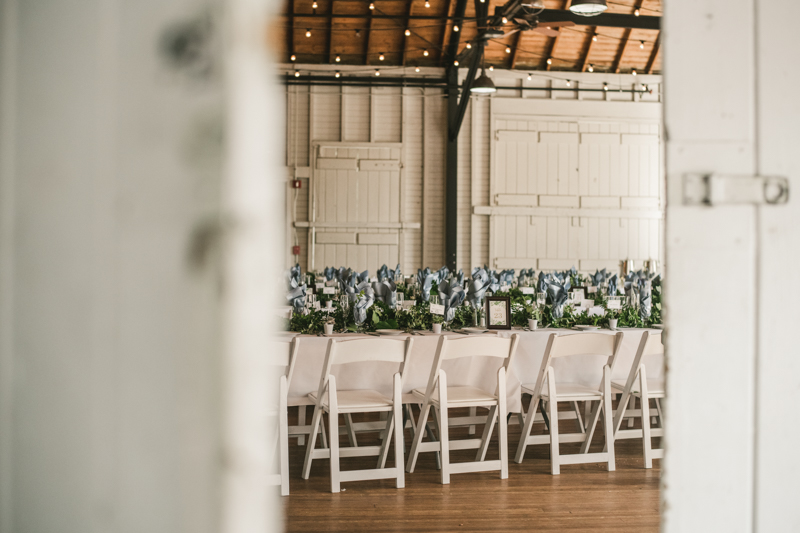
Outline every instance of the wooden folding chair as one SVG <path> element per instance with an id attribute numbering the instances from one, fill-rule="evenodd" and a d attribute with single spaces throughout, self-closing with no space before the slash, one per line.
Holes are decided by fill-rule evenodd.
<path id="1" fill-rule="evenodd" d="M 383 338 L 358 339 L 338 342 L 334 339 L 330 339 L 318 391 L 309 395 L 315 406 L 302 477 L 308 480 L 313 459 L 329 458 L 331 467 L 331 492 L 339 492 L 341 483 L 350 481 L 395 478 L 397 488 L 404 488 L 404 455 L 402 409 L 402 388 L 407 358 L 411 351 L 413 339 L 409 337 L 403 340 Z M 381 361 L 399 363 L 399 370 L 393 377 L 392 398 L 387 398 L 375 390 L 337 390 L 335 377 L 331 372 L 332 365 L 353 364 L 370 361 Z M 339 414 L 349 415 L 361 412 L 391 412 L 386 422 L 383 441 L 380 446 L 339 447 Z M 340 457 L 369 456 L 378 455 L 377 469 L 340 471 Z M 317 428 L 321 422 L 323 412 L 327 412 L 329 420 L 330 447 L 326 449 L 315 449 Z M 395 467 L 384 468 L 393 434 L 395 447 Z"/>
<path id="2" fill-rule="evenodd" d="M 522 392 L 532 396 L 515 457 L 516 463 L 522 463 L 527 445 L 550 443 L 551 448 L 551 471 L 553 475 L 560 474 L 560 464 L 573 464 L 607 462 L 609 472 L 615 469 L 612 421 L 613 414 L 611 400 L 612 392 L 610 380 L 623 337 L 623 332 L 612 335 L 601 333 L 585 333 L 566 335 L 550 334 L 536 384 L 522 384 Z M 557 383 L 552 362 L 553 358 L 594 355 L 602 357 L 602 380 L 598 387 L 591 387 L 575 383 Z M 559 435 L 558 402 L 569 402 L 575 410 L 578 401 L 597 403 L 590 412 L 585 431 Z M 549 435 L 531 435 L 531 431 L 541 399 L 548 404 Z M 602 409 L 604 416 L 604 426 L 607 450 L 597 453 L 587 453 Z M 560 455 L 559 442 L 583 442 L 579 454 Z"/>
<path id="3" fill-rule="evenodd" d="M 466 337 L 450 341 L 446 335 L 440 338 L 436 354 L 426 389 L 415 389 L 412 393 L 421 399 L 422 407 L 415 428 L 413 442 L 406 466 L 408 472 L 412 474 L 419 452 L 441 452 L 441 478 L 443 484 L 449 484 L 451 473 L 458 473 L 501 470 L 501 479 L 508 478 L 507 419 L 506 375 L 515 353 L 519 338 L 515 333 L 509 338 L 482 336 Z M 472 386 L 448 386 L 446 372 L 441 368 L 443 361 L 477 356 L 489 356 L 503 359 L 502 364 L 497 373 L 497 385 L 493 394 Z M 449 437 L 449 425 L 448 409 L 463 407 L 485 407 L 489 409 L 482 438 L 464 439 L 450 442 Z M 422 442 L 431 406 L 435 409 L 440 441 Z M 500 459 L 495 461 L 484 461 L 493 430 L 496 422 L 499 426 Z M 478 448 L 474 462 L 450 463 L 449 450 Z"/>
<path id="4" fill-rule="evenodd" d="M 665 384 L 663 379 L 648 379 L 645 364 L 641 362 L 644 356 L 664 355 L 661 333 L 645 331 L 643 334 L 626 382 L 612 379 L 611 386 L 618 391 L 622 392 L 614 418 L 614 439 L 642 438 L 645 468 L 652 468 L 652 459 L 657 458 L 663 458 L 663 449 L 652 449 L 651 437 L 663 437 L 663 421 L 658 403 L 659 420 L 662 426 L 658 428 L 651 428 L 650 399 L 657 401 L 665 397 Z M 640 417 L 642 422 L 642 429 L 620 429 L 623 419 L 630 416 Z M 642 409 L 634 410 L 628 408 L 628 401 L 632 398 L 639 398 Z"/>

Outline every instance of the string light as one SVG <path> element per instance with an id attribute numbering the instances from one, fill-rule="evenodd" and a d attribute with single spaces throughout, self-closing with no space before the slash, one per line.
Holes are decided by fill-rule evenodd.
<path id="1" fill-rule="evenodd" d="M 361 35 L 361 33 L 360 29 L 356 29 L 355 32 L 356 37 L 360 37 Z"/>
<path id="2" fill-rule="evenodd" d="M 603 90 L 606 91 L 608 91 L 608 86 L 606 82 L 604 82 L 603 86 Z"/>
<path id="3" fill-rule="evenodd" d="M 307 29 L 305 35 L 308 38 L 312 37 L 311 36 L 311 30 L 309 29 Z"/>
<path id="4" fill-rule="evenodd" d="M 634 10 L 634 16 L 636 16 L 636 17 L 640 16 L 640 12 L 638 8 Z"/>
<path id="5" fill-rule="evenodd" d="M 459 64 L 458 60 L 455 60 L 454 62 L 454 66 L 458 66 Z"/>
<path id="6" fill-rule="evenodd" d="M 379 55 L 379 59 L 380 61 L 384 61 L 385 57 L 383 53 L 381 52 Z"/>
<path id="7" fill-rule="evenodd" d="M 637 74 L 637 72 L 634 68 L 631 73 L 634 76 L 638 75 Z"/>
<path id="8" fill-rule="evenodd" d="M 405 35 L 408 36 L 412 35 L 411 34 L 410 30 L 408 29 L 405 30 Z"/>
<path id="9" fill-rule="evenodd" d="M 299 70 L 295 70 L 294 76 L 299 78 L 300 74 Z"/>
<path id="10" fill-rule="evenodd" d="M 380 76 L 380 71 L 379 69 L 375 69 L 375 76 Z"/>
<path id="11" fill-rule="evenodd" d="M 506 47 L 505 51 L 508 55 L 509 54 L 511 53 L 511 49 L 510 47 Z"/>
<path id="12" fill-rule="evenodd" d="M 318 4 L 317 4 L 316 0 L 314 0 L 312 4 L 312 9 L 316 9 L 318 8 Z"/>
<path id="13" fill-rule="evenodd" d="M 430 8 L 430 2 L 426 0 L 425 4 L 424 4 L 426 8 Z"/>
<path id="14" fill-rule="evenodd" d="M 532 75 L 529 73 L 527 76 L 527 80 L 529 81 L 532 80 Z"/>
<path id="15" fill-rule="evenodd" d="M 416 73 L 420 72 L 420 68 L 418 66 L 415 68 L 415 72 L 418 72 Z"/>
<path id="16" fill-rule="evenodd" d="M 338 78 L 339 78 L 341 74 L 340 75 L 340 71 L 337 70 L 335 73 L 335 77 Z"/>
<path id="17" fill-rule="evenodd" d="M 489 70 L 492 71 L 494 70 L 492 65 L 490 65 Z"/>
<path id="18" fill-rule="evenodd" d="M 369 5 L 369 9 L 372 10 L 376 9 L 375 8 L 374 3 L 370 3 Z"/>
<path id="19" fill-rule="evenodd" d="M 296 61 L 296 55 L 294 54 L 293 53 L 290 57 L 290 59 L 292 62 Z"/>
<path id="20" fill-rule="evenodd" d="M 587 70 L 591 73 L 592 71 L 593 73 L 594 67 L 593 69 L 593 64 L 590 64 Z"/>
<path id="21" fill-rule="evenodd" d="M 547 65 L 552 65 L 552 58 L 548 58 L 546 61 Z"/>
<path id="22" fill-rule="evenodd" d="M 506 16 L 502 17 L 502 22 L 503 24 L 507 24 L 508 20 Z"/>
<path id="23" fill-rule="evenodd" d="M 429 53 L 427 49 L 426 48 L 423 52 L 423 54 L 425 57 L 429 56 Z"/>
<path id="24" fill-rule="evenodd" d="M 566 85 L 567 87 L 571 87 L 571 80 L 567 79 L 566 81 Z"/>
<path id="25" fill-rule="evenodd" d="M 472 46 L 468 41 L 466 44 L 466 48 L 469 49 L 473 48 L 472 47 Z"/>
<path id="26" fill-rule="evenodd" d="M 640 41 L 640 49 L 644 49 L 645 46 L 645 42 L 644 41 Z"/>
<path id="27" fill-rule="evenodd" d="M 337 54 L 335 57 L 335 62 L 341 62 L 341 58 L 340 55 Z"/>
<path id="28" fill-rule="evenodd" d="M 453 30 L 453 31 L 458 32 L 459 32 L 459 27 L 458 25 L 454 25 Z"/>
<path id="29" fill-rule="evenodd" d="M 592 40 L 593 42 L 597 42 L 598 38 L 597 34 L 595 34 L 592 36 Z"/>

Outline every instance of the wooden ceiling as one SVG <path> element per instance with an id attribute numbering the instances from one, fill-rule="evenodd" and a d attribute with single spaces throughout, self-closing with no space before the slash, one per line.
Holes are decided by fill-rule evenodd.
<path id="1" fill-rule="evenodd" d="M 313 8 L 313 0 L 287 0 L 277 29 L 283 32 L 281 58 L 289 64 L 293 54 L 297 64 L 366 65 L 377 67 L 444 67 L 444 51 L 455 24 L 446 18 L 454 14 L 456 0 L 428 0 L 430 7 L 425 7 L 426 0 L 375 0 L 372 11 L 368 0 L 316 0 L 317 8 Z M 485 52 L 485 64 L 499 68 L 524 70 L 585 71 L 627 73 L 635 70 L 639 73 L 659 73 L 661 69 L 659 30 L 653 30 L 575 25 L 559 29 L 558 37 L 549 37 L 534 31 L 515 32 L 500 39 L 489 40 Z M 609 0 L 607 13 L 633 14 L 637 8 L 642 16 L 660 16 L 662 12 L 661 0 Z M 467 6 L 459 47 L 460 52 L 478 33 L 473 4 L 471 0 Z M 546 9 L 568 9 L 570 0 L 545 0 Z M 505 4 L 506 0 L 488 0 L 490 14 L 494 13 L 494 7 Z M 408 16 L 428 16 L 432 19 L 413 19 Z M 336 15 L 354 15 L 358 18 L 330 17 Z M 585 21 L 590 24 L 593 18 L 587 17 Z"/>

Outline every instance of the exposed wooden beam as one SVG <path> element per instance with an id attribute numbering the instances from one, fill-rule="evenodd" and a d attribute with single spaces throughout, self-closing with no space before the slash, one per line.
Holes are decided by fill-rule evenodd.
<path id="1" fill-rule="evenodd" d="M 294 0 L 288 0 L 288 21 L 289 23 L 286 38 L 287 36 L 287 48 L 286 55 L 288 61 L 290 57 L 294 52 Z"/>
<path id="2" fill-rule="evenodd" d="M 444 28 L 440 55 L 439 57 L 440 65 L 445 67 L 444 62 L 446 55 L 446 51 L 452 32 L 452 23 L 446 21 Z M 456 4 L 456 0 L 449 0 L 447 19 L 449 21 L 454 15 Z"/>
<path id="3" fill-rule="evenodd" d="M 370 17 L 368 27 L 366 30 L 365 40 L 364 55 L 364 64 L 369 66 L 370 62 L 370 55 L 369 57 L 370 49 L 370 37 L 372 32 L 374 17 Z M 370 15 L 375 10 L 369 10 Z"/>
<path id="4" fill-rule="evenodd" d="M 631 35 L 632 29 L 628 28 L 624 32 L 613 64 L 612 65 L 612 71 L 616 73 L 620 73 L 620 67 Z M 643 0 L 636 0 L 632 13 L 633 14 L 642 7 Z"/>
<path id="5" fill-rule="evenodd" d="M 511 64 L 510 69 L 515 69 L 518 60 L 519 54 L 520 46 L 522 42 L 522 37 L 524 33 L 523 31 L 519 31 L 516 38 L 515 43 L 513 47 L 512 53 Z"/>
<path id="6" fill-rule="evenodd" d="M 562 35 L 561 29 L 557 29 L 558 35 L 552 38 L 551 44 L 548 55 L 549 58 L 554 58 L 557 54 L 557 46 L 559 42 Z M 571 4 L 571 0 L 565 0 L 564 4 L 562 9 L 567 10 Z M 551 70 L 552 64 L 546 64 L 546 70 L 549 71 Z"/>
<path id="7" fill-rule="evenodd" d="M 403 32 L 409 27 L 410 21 L 413 14 L 414 0 L 408 0 L 408 4 L 407 15 L 405 22 L 405 27 L 403 28 Z M 404 35 L 404 42 L 402 60 L 402 65 L 405 66 L 407 61 L 408 47 L 410 40 L 410 36 L 405 36 L 405 32 Z"/>
<path id="8" fill-rule="evenodd" d="M 655 62 L 660 52 L 661 44 L 661 36 L 660 31 L 652 50 L 646 66 L 645 71 L 648 74 L 652 74 L 654 69 Z"/>
<path id="9" fill-rule="evenodd" d="M 589 64 L 590 55 L 595 41 L 593 38 L 596 34 L 596 27 L 590 27 L 587 32 L 587 44 L 584 45 L 585 51 L 580 61 L 580 71 L 585 72 Z"/>
<path id="10" fill-rule="evenodd" d="M 327 27 L 328 31 L 327 50 L 330 64 L 333 64 L 335 61 L 332 44 L 333 33 L 333 21 L 334 9 L 336 0 L 330 0 L 329 15 Z"/>

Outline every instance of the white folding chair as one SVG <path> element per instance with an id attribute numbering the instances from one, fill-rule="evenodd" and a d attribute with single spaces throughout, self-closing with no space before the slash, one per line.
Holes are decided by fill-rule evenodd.
<path id="1" fill-rule="evenodd" d="M 409 336 L 406 340 L 392 339 L 360 339 L 338 342 L 334 338 L 329 341 L 318 392 L 309 394 L 315 405 L 310 434 L 302 475 L 303 479 L 308 479 L 313 459 L 329 458 L 331 467 L 331 492 L 339 492 L 341 482 L 395 478 L 397 488 L 404 488 L 404 455 L 402 409 L 402 388 L 407 358 L 411 351 L 413 339 Z M 393 377 L 392 398 L 387 398 L 375 390 L 337 390 L 335 376 L 330 372 L 333 365 L 352 364 L 370 361 L 379 361 L 399 363 L 399 370 Z M 379 446 L 360 446 L 339 449 L 339 414 L 365 413 L 366 412 L 391 412 L 386 422 L 383 443 Z M 377 469 L 340 471 L 340 457 L 371 456 L 378 456 Z M 329 421 L 330 447 L 326 449 L 315 449 L 316 433 L 324 411 L 328 413 Z M 395 440 L 395 467 L 384 468 L 393 433 Z"/>
<path id="2" fill-rule="evenodd" d="M 305 437 L 310 433 L 311 425 L 306 423 L 306 410 L 307 406 L 313 406 L 314 402 L 306 395 L 301 396 L 287 396 L 287 403 L 288 407 L 298 407 L 298 425 L 288 426 L 288 432 L 289 438 L 297 437 L 297 445 L 303 445 Z M 300 337 L 294 337 L 292 341 L 289 356 L 289 362 L 286 371 L 287 390 L 291 385 L 293 376 L 298 357 L 300 346 Z M 327 441 L 323 425 L 318 429 L 321 434 L 323 446 L 327 448 Z"/>
<path id="3" fill-rule="evenodd" d="M 560 474 L 560 465 L 602 462 L 607 462 L 609 472 L 615 469 L 612 423 L 611 385 L 610 380 L 623 335 L 621 331 L 615 335 L 600 333 L 584 333 L 568 335 L 551 334 L 546 349 L 536 384 L 522 384 L 522 392 L 532 396 L 514 461 L 522 463 L 527 445 L 545 444 L 549 443 L 551 447 L 551 471 L 553 475 Z M 589 355 L 602 357 L 602 380 L 598 387 L 591 387 L 575 383 L 557 383 L 552 362 L 553 358 Z M 585 432 L 559 434 L 558 402 L 567 402 L 573 404 L 580 401 L 597 402 L 591 411 Z M 549 435 L 531 435 L 531 431 L 541 399 L 548 404 Z M 594 431 L 602 408 L 606 443 L 606 450 L 598 453 L 588 453 Z M 565 455 L 559 453 L 559 442 L 583 442 L 580 453 Z"/>
<path id="4" fill-rule="evenodd" d="M 297 353 L 298 339 L 294 338 L 291 342 L 276 342 L 274 353 L 269 362 L 271 366 L 286 367 L 286 374 L 279 376 L 279 393 L 277 417 L 278 421 L 278 431 L 276 435 L 275 446 L 279 456 L 279 473 L 270 476 L 269 480 L 272 484 L 281 486 L 281 494 L 285 496 L 289 495 L 289 469 L 288 446 L 289 433 L 288 418 L 288 381 L 294 357 Z"/>
<path id="5" fill-rule="evenodd" d="M 506 376 L 517 347 L 518 335 L 514 334 L 509 338 L 482 336 L 466 337 L 453 340 L 444 335 L 440 339 L 426 389 L 414 389 L 413 394 L 421 399 L 422 407 L 416 424 L 413 441 L 406 468 L 409 473 L 413 472 L 418 454 L 422 452 L 441 452 L 441 478 L 443 484 L 448 484 L 452 473 L 475 472 L 500 470 L 502 479 L 508 478 L 507 415 Z M 446 372 L 441 367 L 444 361 L 477 356 L 489 356 L 504 359 L 497 373 L 497 384 L 494 392 L 490 393 L 472 386 L 448 386 Z M 485 407 L 489 409 L 482 438 L 463 439 L 450 442 L 449 437 L 449 425 L 448 408 Z M 484 461 L 494 427 L 497 422 L 499 426 L 499 436 L 500 460 Z M 435 419 L 439 433 L 439 441 L 422 442 L 431 406 L 436 412 Z M 478 448 L 474 462 L 450 463 L 449 450 L 469 449 Z"/>
<path id="6" fill-rule="evenodd" d="M 663 421 L 659 408 L 659 417 L 662 427 L 656 428 L 651 428 L 650 403 L 651 398 L 657 401 L 665 397 L 665 384 L 663 379 L 648 379 L 645 365 L 641 360 L 646 356 L 656 356 L 664 354 L 661 333 L 644 331 L 626 382 L 615 380 L 611 380 L 611 386 L 622 393 L 614 418 L 614 439 L 642 438 L 645 468 L 652 468 L 652 459 L 657 458 L 663 458 L 663 449 L 652 449 L 651 437 L 663 437 Z M 629 416 L 639 416 L 642 421 L 642 429 L 620 429 L 623 419 Z M 642 408 L 638 410 L 628 409 L 628 401 L 631 397 L 638 398 Z"/>

